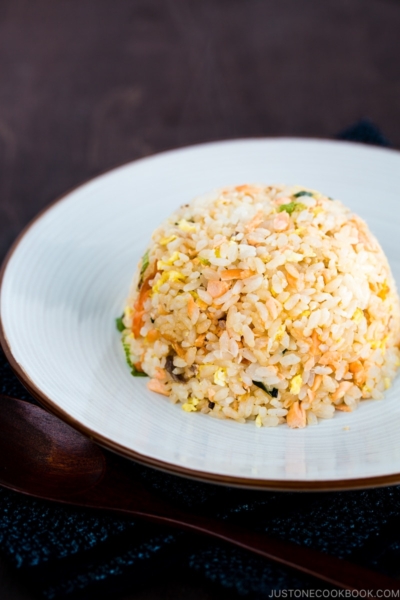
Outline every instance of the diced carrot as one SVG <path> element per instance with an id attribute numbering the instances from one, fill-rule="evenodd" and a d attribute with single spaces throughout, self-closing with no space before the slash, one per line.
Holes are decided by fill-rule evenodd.
<path id="1" fill-rule="evenodd" d="M 236 279 L 240 279 L 242 280 L 252 276 L 254 273 L 253 271 L 246 269 L 243 270 L 239 269 L 229 269 L 231 270 L 226 270 L 221 272 L 220 274 L 222 281 L 226 281 Z"/>
<path id="2" fill-rule="evenodd" d="M 297 280 L 288 273 L 286 273 L 285 276 L 287 281 L 290 286 L 296 288 L 297 290 Z"/>
<path id="3" fill-rule="evenodd" d="M 177 354 L 180 358 L 185 359 L 186 355 L 185 352 L 178 343 L 174 342 L 172 345 Z"/>
<path id="4" fill-rule="evenodd" d="M 188 307 L 188 313 L 189 317 L 191 317 L 193 316 L 196 305 L 194 300 L 192 296 L 190 294 L 189 296 L 187 305 Z"/>
<path id="5" fill-rule="evenodd" d="M 144 372 L 142 367 L 142 363 L 139 361 L 135 363 L 133 363 L 133 364 L 136 369 L 137 370 L 141 372 Z"/>
<path id="6" fill-rule="evenodd" d="M 132 326 L 132 331 L 136 338 L 139 336 L 142 325 L 144 312 L 144 304 L 150 294 L 151 290 L 150 281 L 154 278 L 155 274 L 153 272 L 143 283 L 140 289 L 138 297 L 134 305 L 134 314 Z"/>
<path id="7" fill-rule="evenodd" d="M 358 384 L 362 384 L 365 382 L 366 378 L 366 371 L 360 361 L 356 361 L 352 363 L 350 363 L 349 368 L 350 372 L 353 373 L 353 377 L 354 381 Z"/>
<path id="8" fill-rule="evenodd" d="M 200 335 L 196 338 L 194 346 L 199 348 L 202 347 L 206 336 L 206 334 L 201 334 L 203 335 Z"/>
<path id="9" fill-rule="evenodd" d="M 160 334 L 159 330 L 155 329 L 151 329 L 147 334 L 147 336 L 146 337 L 149 342 L 153 342 L 160 338 Z"/>
<path id="10" fill-rule="evenodd" d="M 244 185 L 239 185 L 235 187 L 235 190 L 239 192 L 246 192 L 255 193 L 259 191 L 259 189 L 255 186 L 254 186 L 247 184 L 242 184 Z"/>
<path id="11" fill-rule="evenodd" d="M 217 298 L 221 296 L 226 293 L 229 289 L 229 287 L 230 287 L 228 283 L 219 281 L 211 280 L 210 282 L 209 280 L 207 287 L 207 291 L 210 295 L 213 298 Z"/>
<path id="12" fill-rule="evenodd" d="M 166 379 L 166 371 L 163 369 L 159 367 L 158 366 L 155 370 L 155 376 L 154 374 L 155 379 L 160 380 L 162 380 Z"/>
<path id="13" fill-rule="evenodd" d="M 335 405 L 335 409 L 344 412 L 352 412 L 352 409 L 348 406 L 345 404 Z"/>
<path id="14" fill-rule="evenodd" d="M 385 300 L 387 296 L 390 291 L 390 289 L 386 283 L 383 283 L 381 286 L 380 290 L 377 295 L 379 297 L 383 300 Z"/>
<path id="15" fill-rule="evenodd" d="M 359 361 L 355 361 L 351 363 L 350 362 L 349 368 L 350 372 L 354 374 L 359 372 L 363 370 L 363 367 L 361 362 Z"/>
<path id="16" fill-rule="evenodd" d="M 135 311 L 132 323 L 132 331 L 135 336 L 135 337 L 139 337 L 141 328 L 143 323 L 143 316 L 145 311 L 144 310 L 140 311 L 135 310 Z"/>
<path id="17" fill-rule="evenodd" d="M 347 391 L 352 387 L 353 383 L 350 381 L 342 381 L 339 385 L 338 387 L 332 395 L 332 400 L 335 401 L 339 399 L 343 398 Z"/>
<path id="18" fill-rule="evenodd" d="M 170 393 L 167 389 L 164 383 L 156 379 L 151 379 L 148 383 L 147 385 L 148 389 L 152 391 L 169 397 Z"/>
<path id="19" fill-rule="evenodd" d="M 289 427 L 294 428 L 304 428 L 306 425 L 306 411 L 297 400 L 290 408 L 287 415 L 287 423 Z"/>
<path id="20" fill-rule="evenodd" d="M 349 368 L 350 373 L 353 373 L 353 378 L 356 384 L 358 385 L 362 385 L 366 381 L 367 377 L 367 369 L 364 368 L 360 361 L 356 361 L 352 363 L 350 363 Z"/>
<path id="21" fill-rule="evenodd" d="M 311 336 L 312 344 L 312 346 L 310 350 L 310 354 L 315 355 L 319 354 L 319 342 L 318 335 L 316 330 L 314 330 Z"/>
<path id="22" fill-rule="evenodd" d="M 310 402 L 311 403 L 314 401 L 316 394 L 322 382 L 322 375 L 316 375 L 314 381 L 314 382 L 311 388 L 307 390 L 307 394 Z"/>

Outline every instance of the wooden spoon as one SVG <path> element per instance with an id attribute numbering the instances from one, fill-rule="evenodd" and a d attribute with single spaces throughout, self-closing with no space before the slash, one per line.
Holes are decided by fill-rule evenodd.
<path id="1" fill-rule="evenodd" d="M 123 513 L 163 524 L 210 536 L 235 545 L 259 555 L 297 570 L 344 589 L 353 590 L 400 590 L 400 583 L 383 575 L 308 548 L 270 538 L 263 534 L 250 531 L 217 519 L 184 511 L 157 497 L 125 471 L 122 462 L 107 456 L 87 438 L 54 416 L 32 404 L 0 395 L 0 484 L 12 490 L 43 499 L 74 505 Z"/>

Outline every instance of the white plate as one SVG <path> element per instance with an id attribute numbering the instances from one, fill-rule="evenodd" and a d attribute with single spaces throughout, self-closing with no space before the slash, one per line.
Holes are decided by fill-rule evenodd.
<path id="1" fill-rule="evenodd" d="M 215 187 L 250 182 L 301 184 L 340 199 L 365 218 L 384 247 L 396 279 L 400 283 L 400 185 L 400 153 L 341 142 L 289 139 L 256 139 L 214 143 L 168 152 L 120 167 L 72 191 L 40 215 L 25 231 L 11 250 L 4 266 L 1 293 L 2 344 L 16 372 L 42 404 L 102 444 L 126 456 L 175 473 L 205 480 L 244 486 L 283 489 L 340 489 L 400 483 L 400 377 L 382 401 L 364 401 L 355 413 L 343 413 L 304 430 L 292 430 L 283 425 L 272 429 L 215 420 L 199 413 L 186 413 L 163 397 L 147 391 L 145 379 L 132 377 L 126 364 L 114 319 L 121 314 L 133 273 L 154 228 L 176 207 Z"/>

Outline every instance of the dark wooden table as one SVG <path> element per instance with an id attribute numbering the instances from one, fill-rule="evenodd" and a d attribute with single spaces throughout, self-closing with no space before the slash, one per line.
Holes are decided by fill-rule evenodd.
<path id="1" fill-rule="evenodd" d="M 363 117 L 377 123 L 395 147 L 400 147 L 400 0 L 190 0 L 0 0 L 0 253 L 1 259 L 21 228 L 45 205 L 70 188 L 103 171 L 130 160 L 170 148 L 225 138 L 283 135 L 329 137 Z M 132 590 L 124 600 L 181 598 L 202 600 L 221 599 L 224 594 L 207 583 L 173 579 L 164 584 L 155 583 L 149 590 Z M 0 558 L 0 597 L 4 600 L 31 598 Z"/>

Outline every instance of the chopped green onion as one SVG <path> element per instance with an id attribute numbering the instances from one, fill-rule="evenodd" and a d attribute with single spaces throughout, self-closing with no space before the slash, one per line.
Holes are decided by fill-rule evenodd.
<path id="1" fill-rule="evenodd" d="M 124 323 L 123 325 L 123 320 L 124 314 L 122 314 L 122 316 L 118 318 L 116 318 L 116 326 L 118 331 L 120 332 L 124 331 L 125 327 Z"/>
<path id="2" fill-rule="evenodd" d="M 141 371 L 139 371 L 133 364 L 133 367 L 131 371 L 132 376 L 139 377 L 147 377 L 147 374 Z"/>
<path id="3" fill-rule="evenodd" d="M 123 346 L 125 353 L 126 361 L 131 370 L 131 374 L 134 376 L 139 377 L 147 377 L 147 374 L 141 371 L 139 371 L 131 361 L 130 356 L 130 348 L 129 344 L 124 343 Z"/>
<path id="4" fill-rule="evenodd" d="M 142 259 L 142 263 L 140 271 L 140 277 L 137 290 L 138 289 L 139 291 L 141 287 L 143 282 L 143 276 L 149 265 L 149 250 L 147 250 L 143 256 Z"/>
<path id="5" fill-rule="evenodd" d="M 144 274 L 146 270 L 149 265 L 149 250 L 147 250 L 143 256 L 142 259 L 142 264 L 141 268 L 140 273 L 142 276 Z"/>
<path id="6" fill-rule="evenodd" d="M 296 199 L 297 198 L 304 196 L 307 196 L 312 197 L 313 195 L 314 194 L 308 191 L 303 190 L 303 191 L 298 192 L 293 195 Z"/>
<path id="7" fill-rule="evenodd" d="M 301 211 L 307 208 L 306 207 L 305 205 L 301 203 L 291 202 L 292 203 L 284 204 L 279 206 L 279 211 L 277 212 L 281 212 L 285 211 L 290 215 L 295 211 Z"/>
<path id="8" fill-rule="evenodd" d="M 201 264 L 206 265 L 204 266 L 209 266 L 211 264 L 209 260 L 205 258 L 201 257 L 198 257 Z"/>

